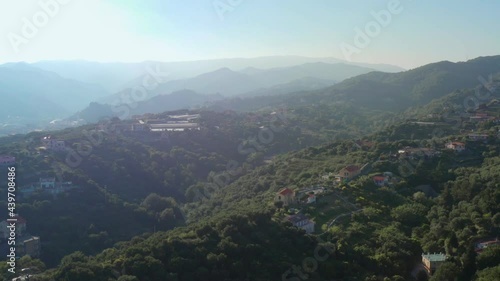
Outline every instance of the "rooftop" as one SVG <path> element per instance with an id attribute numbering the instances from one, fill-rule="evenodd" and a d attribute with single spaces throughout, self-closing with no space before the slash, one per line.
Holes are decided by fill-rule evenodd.
<path id="1" fill-rule="evenodd" d="M 279 191 L 277 193 L 284 196 L 289 194 L 293 194 L 293 191 L 291 189 L 287 188 L 284 188 Z"/>
<path id="2" fill-rule="evenodd" d="M 297 223 L 301 221 L 308 220 L 310 220 L 303 214 L 295 214 L 297 215 L 292 215 L 287 217 L 286 219 L 291 222 L 293 223 Z"/>
<path id="3" fill-rule="evenodd" d="M 429 253 L 427 254 L 422 254 L 422 257 L 432 262 L 446 261 L 446 255 L 442 253 L 435 253 L 431 254 Z"/>
<path id="4" fill-rule="evenodd" d="M 344 168 L 345 169 L 350 172 L 352 172 L 360 170 L 360 168 L 358 166 L 354 165 L 350 165 Z"/>

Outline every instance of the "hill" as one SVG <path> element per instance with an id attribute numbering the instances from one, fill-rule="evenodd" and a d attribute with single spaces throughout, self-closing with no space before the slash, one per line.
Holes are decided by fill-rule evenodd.
<path id="1" fill-rule="evenodd" d="M 107 280 L 111 278 L 137 280 L 272 280 L 282 277 L 291 278 L 306 269 L 310 280 L 350 279 L 361 280 L 408 280 L 423 252 L 444 252 L 449 258 L 431 280 L 441 280 L 443 276 L 473 280 L 478 276 L 490 274 L 488 270 L 498 266 L 497 256 L 499 248 L 493 247 L 479 254 L 474 251 L 475 242 L 486 237 L 493 237 L 498 231 L 500 153 L 498 140 L 487 144 L 467 142 L 469 152 L 462 154 L 446 151 L 432 158 L 409 159 L 404 157 L 384 160 L 381 156 L 406 146 L 441 148 L 448 139 L 459 137 L 452 135 L 414 140 L 401 135 L 390 141 L 379 141 L 370 147 L 355 146 L 353 140 L 336 141 L 279 156 L 264 166 L 257 167 L 213 191 L 203 192 L 204 198 L 186 198 L 193 203 L 184 206 L 190 225 L 170 231 L 139 236 L 128 242 L 119 243 L 97 255 L 90 257 L 78 252 L 66 256 L 59 266 L 40 275 L 41 280 L 76 280 L 80 279 Z M 294 210 L 273 204 L 275 192 L 284 186 L 296 190 L 319 184 L 327 188 L 326 194 L 318 197 L 316 204 L 293 206 L 317 222 L 315 235 L 308 235 L 282 220 Z M 324 181 L 317 176 L 337 171 L 345 165 L 371 162 L 369 171 L 346 183 L 335 184 L 330 180 Z M 394 180 L 388 186 L 378 187 L 370 176 L 390 172 Z M 420 190 L 422 183 L 430 184 L 439 195 L 435 198 Z M 208 188 L 216 183 L 208 181 L 190 188 Z M 463 164 L 468 157 L 476 157 L 478 161 L 473 164 Z M 329 227 L 326 223 L 342 216 Z M 413 167 L 408 173 L 402 166 Z M 333 208 L 346 203 L 347 208 Z"/>
<path id="2" fill-rule="evenodd" d="M 0 103 L 6 105 L 0 113 L 0 124 L 6 125 L 5 130 L 10 126 L 25 126 L 32 123 L 30 129 L 36 128 L 42 124 L 46 124 L 54 119 L 67 117 L 73 112 L 83 109 L 90 101 L 109 95 L 104 89 L 96 85 L 63 78 L 57 74 L 39 69 L 26 64 L 7 64 L 0 67 Z M 0 130 L 0 136 L 9 131 L 3 132 L 1 125 Z"/>
<path id="3" fill-rule="evenodd" d="M 223 98 L 219 95 L 203 95 L 190 90 L 179 90 L 169 94 L 154 96 L 148 99 L 141 100 L 131 104 L 116 104 L 112 105 L 108 104 L 102 104 L 95 102 L 90 104 L 88 107 L 72 116 L 67 120 L 77 120 L 82 119 L 89 123 L 94 123 L 104 118 L 119 117 L 123 119 L 130 118 L 134 115 L 140 115 L 148 113 L 154 114 L 168 111 L 184 109 L 189 109 L 203 106 L 205 103 L 209 103 Z M 120 93 L 120 96 L 130 96 L 130 91 L 125 90 Z"/>

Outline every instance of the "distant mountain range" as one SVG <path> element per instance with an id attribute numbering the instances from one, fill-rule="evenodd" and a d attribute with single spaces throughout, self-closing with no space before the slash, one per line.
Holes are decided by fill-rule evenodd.
<path id="1" fill-rule="evenodd" d="M 236 71 L 228 67 L 224 67 L 189 78 L 171 80 L 150 89 L 146 97 L 127 105 L 121 97 L 130 95 L 132 88 L 127 88 L 112 95 L 100 85 L 87 82 L 94 79 L 112 80 L 116 82 L 124 77 L 119 74 L 127 71 L 129 78 L 137 74 L 132 68 L 114 75 L 110 73 L 101 77 L 91 77 L 90 71 L 84 82 L 62 77 L 58 74 L 23 63 L 13 63 L 0 66 L 0 103 L 9 105 L 0 112 L 0 125 L 5 125 L 14 120 L 23 124 L 39 124 L 55 119 L 71 116 L 72 120 L 80 118 L 93 122 L 104 116 L 117 116 L 117 111 L 111 105 L 128 107 L 127 116 L 202 106 L 209 102 L 215 108 L 223 108 L 239 110 L 256 110 L 274 105 L 303 106 L 318 104 L 347 104 L 361 109 L 376 110 L 403 111 L 413 106 L 424 105 L 435 99 L 443 97 L 457 89 L 473 88 L 481 84 L 479 77 L 486 79 L 492 74 L 500 72 L 500 56 L 490 56 L 457 63 L 445 61 L 426 65 L 415 69 L 394 73 L 380 72 L 373 68 L 340 63 L 310 62 L 296 65 L 267 68 L 259 67 L 307 60 L 301 57 L 279 57 L 248 59 L 236 59 L 205 61 L 200 62 L 200 69 L 207 68 L 223 61 L 236 66 L 245 66 Z M 164 64 L 181 66 L 177 73 L 188 73 L 192 62 Z M 101 71 L 113 69 L 129 64 L 103 64 Z M 101 67 L 97 64 L 82 62 L 89 67 L 86 71 Z M 132 85 L 143 80 L 137 78 L 127 81 Z M 256 66 L 246 66 L 252 61 Z M 49 65 L 48 61 L 37 65 Z M 229 101 L 224 101 L 224 97 L 230 97 Z M 99 101 L 86 107 L 92 101 Z M 55 63 L 51 66 L 55 68 L 59 64 Z M 150 71 L 160 71 L 151 67 Z M 76 72 L 68 76 L 78 76 Z M 152 66 L 149 62 L 142 64 Z"/>
<path id="2" fill-rule="evenodd" d="M 167 62 L 161 62 L 149 61 L 137 63 L 101 63 L 85 61 L 45 61 L 34 63 L 33 66 L 49 71 L 57 73 L 63 77 L 67 78 L 100 85 L 110 92 L 117 92 L 123 89 L 140 85 L 142 76 L 152 73 L 168 73 L 168 77 L 162 77 L 169 80 L 184 79 L 215 71 L 222 68 L 229 68 L 237 71 L 249 68 L 269 69 L 274 68 L 289 67 L 303 64 L 321 62 L 331 64 L 335 64 L 340 63 L 387 72 L 396 72 L 403 71 L 404 69 L 394 65 L 380 64 L 354 63 L 334 58 L 316 58 L 297 56 L 264 56 L 266 57 L 246 58 L 235 58 L 189 61 Z"/>
<path id="3" fill-rule="evenodd" d="M 190 78 L 169 81 L 152 90 L 149 94 L 152 96 L 166 94 L 184 89 L 188 89 L 203 94 L 220 94 L 224 96 L 229 97 L 262 90 L 280 85 L 307 78 L 328 80 L 327 86 L 354 76 L 374 71 L 374 69 L 344 64 L 310 63 L 300 65 L 268 69 L 247 68 L 242 71 L 234 71 L 226 67 Z M 115 103 L 123 95 L 123 91 L 114 95 L 101 100 L 101 102 L 108 103 Z M 125 91 L 131 91 L 131 89 L 126 89 Z"/>

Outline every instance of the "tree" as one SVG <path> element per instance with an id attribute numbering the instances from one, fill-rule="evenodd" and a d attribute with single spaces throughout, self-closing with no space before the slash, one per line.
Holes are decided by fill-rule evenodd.
<path id="1" fill-rule="evenodd" d="M 500 272 L 500 265 L 495 266 L 497 267 L 493 267 L 487 268 L 477 272 L 477 277 L 476 281 L 497 281 L 499 280 Z"/>
<path id="2" fill-rule="evenodd" d="M 488 247 L 482 251 L 480 255 L 478 255 L 476 259 L 477 263 L 477 268 L 480 270 L 490 267 L 497 266 L 500 261 L 500 245 L 494 245 L 489 247 Z"/>
<path id="3" fill-rule="evenodd" d="M 459 276 L 460 270 L 458 266 L 451 262 L 444 262 L 436 271 L 432 276 L 429 281 L 455 281 L 455 279 Z"/>

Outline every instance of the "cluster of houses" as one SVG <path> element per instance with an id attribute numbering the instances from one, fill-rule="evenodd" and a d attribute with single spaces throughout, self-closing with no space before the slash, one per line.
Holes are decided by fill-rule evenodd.
<path id="1" fill-rule="evenodd" d="M 500 118 L 498 118 L 494 116 L 490 116 L 488 113 L 484 112 L 477 112 L 470 116 L 469 117 L 469 121 L 476 123 L 480 123 L 489 121 L 493 121 L 495 123 L 500 123 Z"/>
<path id="2" fill-rule="evenodd" d="M 442 152 L 431 148 L 421 148 L 405 147 L 405 148 L 398 150 L 399 157 L 419 158 L 423 157 L 427 158 L 431 158 L 440 155 Z M 459 141 L 452 141 L 445 143 L 445 149 L 449 149 L 459 153 L 466 150 L 466 143 Z M 467 135 L 467 140 L 472 141 L 481 141 L 486 143 L 489 138 L 489 134 L 472 133 Z"/>
<path id="3" fill-rule="evenodd" d="M 9 221 L 5 220 L 0 223 L 0 248 L 4 253 L 9 248 L 8 243 L 8 239 L 10 236 L 10 231 L 7 227 L 11 222 L 10 220 L 15 220 L 16 228 L 16 253 L 17 257 L 21 257 L 25 255 L 28 255 L 32 257 L 39 257 L 41 252 L 41 246 L 40 237 L 30 235 L 27 231 L 27 223 L 25 219 L 19 215 L 15 215 L 14 217 L 10 218 Z"/>
<path id="4" fill-rule="evenodd" d="M 59 194 L 67 191 L 73 189 L 78 188 L 71 182 L 62 182 L 57 181 L 54 177 L 50 177 L 46 178 L 40 178 L 37 183 L 33 183 L 27 186 L 20 187 L 18 191 L 22 197 L 29 197 L 36 192 L 43 193 L 47 193 L 53 195 Z"/>
<path id="5" fill-rule="evenodd" d="M 275 195 L 274 202 L 278 204 L 278 202 L 284 206 L 288 206 L 296 204 L 311 204 L 316 202 L 316 194 L 320 194 L 324 192 L 326 188 L 320 187 L 313 187 L 309 188 L 303 189 L 296 192 L 288 188 L 283 188 L 278 191 Z M 286 217 L 285 220 L 290 222 L 294 226 L 303 229 L 308 233 L 314 233 L 315 223 L 304 215 L 299 213 L 300 214 L 291 215 Z"/>

